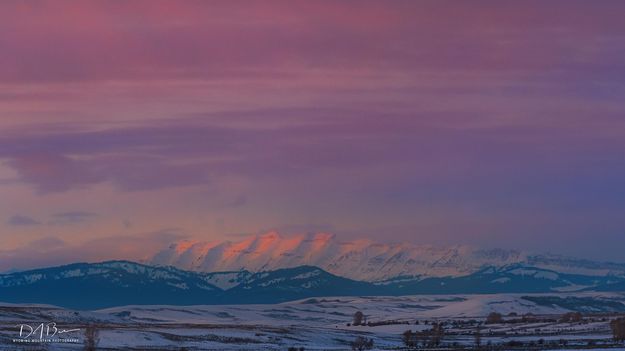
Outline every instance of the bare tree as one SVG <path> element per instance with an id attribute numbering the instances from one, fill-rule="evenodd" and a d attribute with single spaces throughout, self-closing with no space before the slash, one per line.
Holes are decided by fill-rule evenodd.
<path id="1" fill-rule="evenodd" d="M 406 330 L 402 335 L 402 340 L 404 344 L 407 348 L 416 348 L 417 346 L 417 332 L 414 333 L 410 330 Z"/>
<path id="2" fill-rule="evenodd" d="M 474 337 L 475 343 L 475 347 L 478 351 L 481 347 L 481 327 L 478 325 L 475 332 Z"/>
<path id="3" fill-rule="evenodd" d="M 612 320 L 610 323 L 610 328 L 611 328 L 614 340 L 618 342 L 622 342 L 625 341 L 625 318 L 617 318 L 619 319 Z"/>
<path id="4" fill-rule="evenodd" d="M 580 312 L 570 312 L 566 313 L 561 317 L 560 322 L 566 323 L 567 322 L 579 322 L 582 320 L 582 316 Z"/>
<path id="5" fill-rule="evenodd" d="M 502 323 L 504 322 L 503 318 L 501 314 L 496 312 L 492 312 L 487 316 L 486 323 L 489 324 L 495 324 Z"/>
<path id="6" fill-rule="evenodd" d="M 436 347 L 440 345 L 443 339 L 444 335 L 444 328 L 442 324 L 443 323 L 436 323 L 433 327 L 431 331 L 431 344 Z"/>
<path id="7" fill-rule="evenodd" d="M 373 339 L 368 339 L 364 337 L 360 336 L 358 336 L 351 344 L 351 346 L 352 350 L 357 351 L 361 351 L 373 349 L 374 343 Z"/>
<path id="8" fill-rule="evenodd" d="M 85 332 L 85 340 L 84 351 L 94 351 L 98 350 L 96 348 L 99 341 L 98 332 L 94 324 L 89 324 L 86 329 Z"/>
<path id="9" fill-rule="evenodd" d="M 353 324 L 354 326 L 358 326 L 361 325 L 364 317 L 364 314 L 360 311 L 358 311 L 354 314 L 353 319 Z"/>
<path id="10" fill-rule="evenodd" d="M 418 340 L 422 341 L 421 342 L 421 344 L 424 348 L 431 344 L 431 330 L 424 330 L 420 332 L 416 335 L 417 342 L 416 340 L 417 347 L 418 345 Z"/>

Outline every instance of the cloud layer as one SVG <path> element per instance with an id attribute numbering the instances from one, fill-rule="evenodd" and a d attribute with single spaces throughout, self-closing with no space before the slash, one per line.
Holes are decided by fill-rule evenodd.
<path id="1" fill-rule="evenodd" d="M 134 232 L 153 232 L 165 227 L 179 227 L 202 240 L 258 231 L 262 228 L 328 228 L 346 237 L 366 235 L 379 240 L 514 246 L 619 260 L 625 221 L 625 105 L 625 29 L 623 1 L 528 1 L 521 3 L 482 0 L 471 4 L 454 1 L 270 1 L 176 2 L 159 0 L 122 2 L 7 1 L 0 3 L 0 53 L 0 84 L 0 212 L 6 215 L 0 231 L 10 251 L 49 236 L 75 247 L 120 231 L 128 241 Z M 4 261 L 18 260 L 19 250 Z"/>

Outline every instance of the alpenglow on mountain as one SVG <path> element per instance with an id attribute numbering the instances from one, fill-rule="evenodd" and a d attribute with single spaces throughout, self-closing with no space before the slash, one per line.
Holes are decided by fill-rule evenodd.
<path id="1" fill-rule="evenodd" d="M 335 235 L 323 233 L 282 236 L 276 232 L 268 233 L 249 237 L 240 241 L 206 242 L 181 241 L 173 244 L 155 255 L 149 263 L 154 265 L 173 266 L 182 269 L 203 272 L 220 272 L 245 270 L 253 272 L 265 271 L 302 266 L 316 266 L 335 275 L 361 281 L 378 282 L 405 277 L 454 277 L 470 275 L 485 267 L 503 267 L 513 265 L 523 265 L 556 271 L 563 273 L 597 276 L 617 275 L 621 276 L 625 274 L 625 264 L 602 263 L 553 255 L 533 255 L 516 250 L 482 249 L 466 246 L 438 247 L 427 245 L 401 244 L 382 244 L 367 240 L 341 241 Z"/>

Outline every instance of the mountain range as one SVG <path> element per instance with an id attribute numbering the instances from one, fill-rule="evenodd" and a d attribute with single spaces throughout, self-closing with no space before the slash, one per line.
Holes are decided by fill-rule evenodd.
<path id="1" fill-rule="evenodd" d="M 185 271 L 172 267 L 154 267 L 127 261 L 109 261 L 100 263 L 78 263 L 56 267 L 52 267 L 0 275 L 0 302 L 49 304 L 76 309 L 94 309 L 125 305 L 193 305 L 263 303 L 273 303 L 299 299 L 304 297 L 332 295 L 349 295 L 363 293 L 381 294 L 383 290 L 369 283 L 361 282 L 335 276 L 315 267 L 304 266 L 267 272 L 252 273 L 247 271 L 235 272 L 203 273 Z"/>
<path id="2" fill-rule="evenodd" d="M 145 262 L 113 261 L 97 263 L 79 263 L 4 274 L 0 274 L 0 301 L 19 303 L 44 303 L 79 309 L 94 309 L 125 305 L 165 304 L 170 305 L 276 303 L 313 297 L 334 296 L 365 296 L 433 294 L 516 293 L 572 292 L 579 291 L 625 291 L 625 264 L 598 262 L 554 255 L 536 255 L 514 250 L 480 249 L 466 246 L 440 247 L 405 244 L 381 244 L 366 240 L 341 241 L 331 234 L 309 234 L 283 237 L 274 231 L 235 242 L 218 242 L 208 243 L 185 241 L 174 243 Z"/>
<path id="3" fill-rule="evenodd" d="M 315 297 L 334 296 L 368 296 L 434 294 L 511 293 L 532 293 L 562 291 L 622 291 L 625 284 L 625 278 L 613 275 L 595 276 L 563 273 L 515 264 L 502 267 L 486 267 L 469 275 L 454 277 L 427 277 L 420 279 L 399 276 L 389 280 L 373 283 L 340 277 L 313 266 L 301 266 L 270 271 L 254 272 L 246 271 L 205 273 L 180 270 L 174 267 L 160 267 L 125 261 L 110 261 L 99 263 L 79 263 L 0 275 L 0 302 L 50 304 L 68 308 L 89 310 L 126 305 L 196 305 L 276 303 Z"/>
<path id="4" fill-rule="evenodd" d="M 367 240 L 341 241 L 334 235 L 325 233 L 296 235 L 283 237 L 278 232 L 270 232 L 265 234 L 252 236 L 236 242 L 228 241 L 204 242 L 182 241 L 174 243 L 146 262 L 152 265 L 173 266 L 186 270 L 201 272 L 237 271 L 243 270 L 257 272 L 302 266 L 315 266 L 335 275 L 355 280 L 371 282 L 381 282 L 402 277 L 413 277 L 421 280 L 430 277 L 459 277 L 474 274 L 487 267 L 503 267 L 513 265 L 519 265 L 576 275 L 599 276 L 625 276 L 625 264 L 598 262 L 548 254 L 532 254 L 516 250 L 484 249 L 467 246 L 439 247 L 428 245 L 400 244 L 383 244 Z"/>

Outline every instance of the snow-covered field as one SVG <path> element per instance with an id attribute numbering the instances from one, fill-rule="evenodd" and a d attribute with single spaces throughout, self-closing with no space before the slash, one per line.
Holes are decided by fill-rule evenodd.
<path id="1" fill-rule="evenodd" d="M 563 293 L 559 294 L 512 294 L 388 297 L 337 297 L 315 298 L 272 305 L 137 306 L 125 306 L 90 312 L 69 310 L 43 305 L 22 305 L 0 304 L 0 350 L 82 350 L 86 341 L 85 332 L 87 328 L 97 331 L 97 350 L 286 350 L 290 347 L 303 347 L 307 350 L 351 350 L 350 343 L 359 336 L 374 340 L 374 350 L 403 349 L 402 333 L 408 330 L 416 331 L 429 330 L 436 323 L 442 323 L 445 330 L 441 346 L 445 349 L 460 349 L 475 344 L 475 334 L 479 327 L 482 345 L 502 345 L 498 350 L 515 349 L 557 349 L 597 347 L 614 350 L 609 321 L 625 313 L 625 293 Z M 44 340 L 48 323 L 57 323 L 51 327 L 58 333 L 50 338 L 52 342 L 42 343 L 16 343 L 13 339 L 19 339 L 19 326 L 23 324 L 35 328 L 44 322 Z M 561 315 L 574 310 L 581 311 L 584 319 L 576 322 L 560 322 Z M 506 323 L 484 324 L 487 315 L 493 311 L 502 314 Z M 354 313 L 361 311 L 365 325 L 353 326 Z M 62 343 L 57 341 L 64 338 L 74 339 L 77 343 Z M 61 334 L 57 331 L 79 329 Z M 36 341 L 38 337 L 30 336 L 27 340 Z M 518 342 L 522 342 L 525 348 L 518 348 Z"/>

